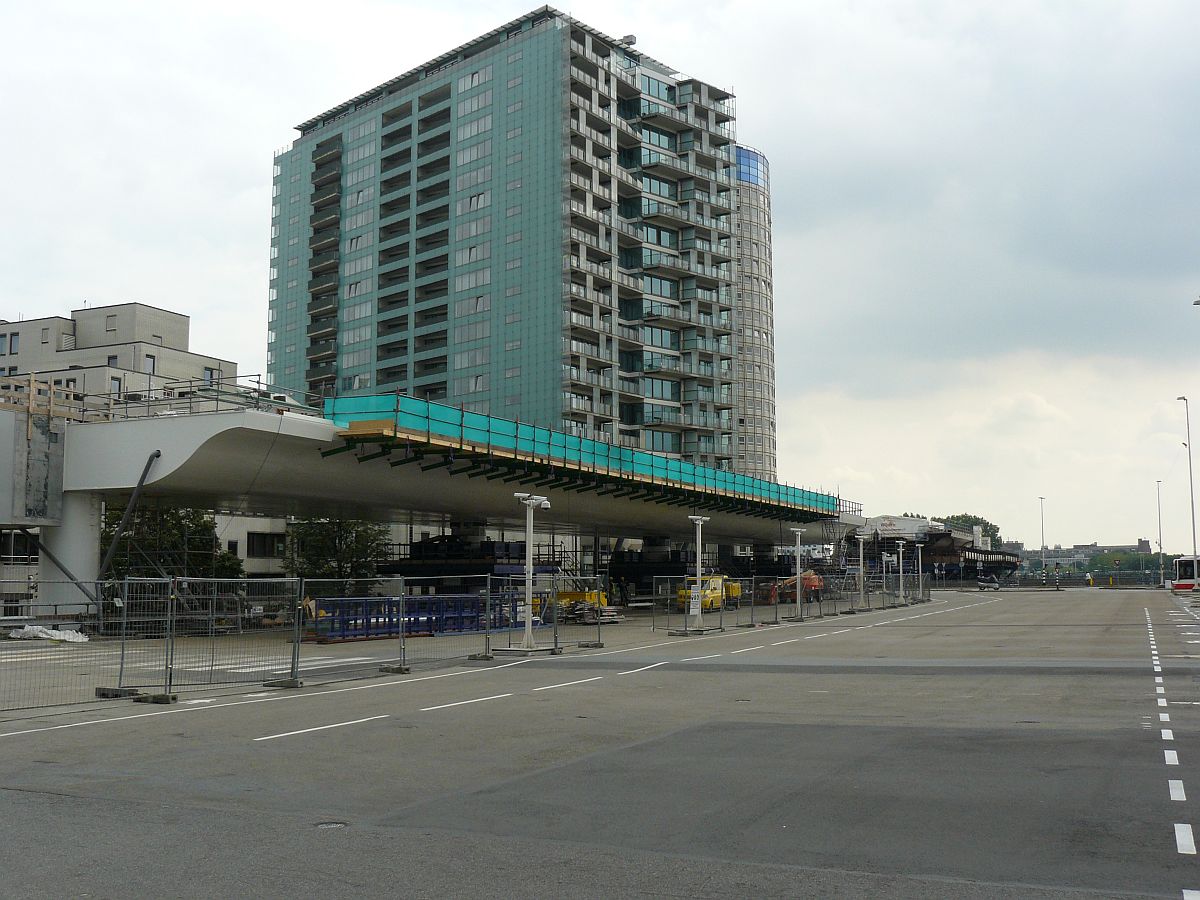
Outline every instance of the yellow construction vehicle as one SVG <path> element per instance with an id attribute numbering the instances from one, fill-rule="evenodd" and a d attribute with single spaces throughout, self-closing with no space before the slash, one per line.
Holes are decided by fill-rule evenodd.
<path id="1" fill-rule="evenodd" d="M 704 611 L 720 609 L 726 601 L 737 601 L 741 594 L 741 584 L 722 575 L 710 575 L 702 578 L 701 599 L 701 609 Z M 685 584 L 678 589 L 676 597 L 676 608 L 685 612 L 689 607 L 691 594 L 696 584 L 695 575 L 685 579 Z"/>

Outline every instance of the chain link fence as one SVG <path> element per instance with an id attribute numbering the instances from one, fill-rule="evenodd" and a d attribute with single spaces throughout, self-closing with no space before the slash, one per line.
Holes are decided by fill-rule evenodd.
<path id="1" fill-rule="evenodd" d="M 134 579 L 83 585 L 90 597 L 75 584 L 25 583 L 0 583 L 0 709 L 16 709 L 85 702 L 90 700 L 144 694 L 168 700 L 175 691 L 225 684 L 264 682 L 294 677 L 298 645 L 298 581 L 294 579 L 164 579 Z M 50 603 L 38 600 L 39 589 L 57 597 L 78 595 L 78 602 Z"/>

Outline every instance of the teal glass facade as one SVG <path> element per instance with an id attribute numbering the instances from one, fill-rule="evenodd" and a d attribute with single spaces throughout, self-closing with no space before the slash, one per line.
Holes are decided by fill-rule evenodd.
<path id="1" fill-rule="evenodd" d="M 769 162 L 758 150 L 739 145 L 736 149 L 737 201 L 737 333 L 736 337 L 737 453 L 734 470 L 771 480 L 776 477 L 777 456 L 772 238 Z"/>
<path id="2" fill-rule="evenodd" d="M 396 392 L 624 446 L 671 454 L 714 469 L 733 468 L 736 442 L 734 342 L 734 113 L 731 93 L 691 79 L 560 13 L 544 7 L 300 125 L 300 138 L 275 158 L 267 370 L 273 383 L 330 398 Z"/>

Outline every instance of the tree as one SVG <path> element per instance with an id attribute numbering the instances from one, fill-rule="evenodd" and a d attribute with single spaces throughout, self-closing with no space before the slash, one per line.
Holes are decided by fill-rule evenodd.
<path id="1" fill-rule="evenodd" d="M 998 526 L 986 519 L 969 513 L 960 513 L 935 520 L 943 522 L 948 525 L 969 531 L 975 526 L 981 526 L 983 536 L 991 538 L 991 547 L 998 549 L 1003 542 Z"/>
<path id="2" fill-rule="evenodd" d="M 103 576 L 107 579 L 119 580 L 127 577 L 156 577 L 175 576 L 197 578 L 240 578 L 244 573 L 242 562 L 236 555 L 221 549 L 214 518 L 206 511 L 190 508 L 176 508 L 151 506 L 136 508 L 120 538 L 110 568 Z M 105 510 L 101 538 L 102 558 L 112 544 L 126 507 L 108 505 Z"/>
<path id="3" fill-rule="evenodd" d="M 371 577 L 375 574 L 377 562 L 386 555 L 390 540 L 389 528 L 385 525 L 357 520 L 333 519 L 312 519 L 289 523 L 287 531 L 287 550 L 284 562 L 285 571 L 290 575 L 311 578 L 331 578 L 346 580 Z"/>
<path id="4" fill-rule="evenodd" d="M 986 519 L 972 514 L 962 513 L 944 517 L 932 517 L 934 521 L 938 521 L 969 531 L 976 525 L 981 526 L 983 535 L 992 539 L 992 547 L 998 549 L 1003 541 L 998 526 Z M 902 517 L 922 519 L 929 518 L 921 514 L 906 512 Z"/>

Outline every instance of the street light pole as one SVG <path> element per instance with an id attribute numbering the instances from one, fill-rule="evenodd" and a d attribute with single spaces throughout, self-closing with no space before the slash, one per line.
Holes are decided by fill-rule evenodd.
<path id="1" fill-rule="evenodd" d="M 524 636 L 521 648 L 527 650 L 536 649 L 533 636 L 532 617 L 533 570 L 534 508 L 550 509 L 549 500 L 545 497 L 522 492 L 514 493 L 514 497 L 526 507 L 526 545 L 525 578 Z"/>
<path id="2" fill-rule="evenodd" d="M 860 534 L 856 536 L 859 546 L 859 586 L 860 608 L 866 606 L 865 597 L 865 553 L 864 549 L 865 537 Z"/>
<path id="3" fill-rule="evenodd" d="M 700 631 L 703 626 L 702 610 L 703 602 L 702 579 L 702 527 L 711 517 L 693 515 L 688 517 L 695 526 L 695 540 L 696 560 L 695 575 L 696 579 L 695 596 L 696 607 L 692 627 Z"/>
<path id="4" fill-rule="evenodd" d="M 794 533 L 796 538 L 795 555 L 795 584 L 794 584 L 797 609 L 797 617 L 802 618 L 801 586 L 801 554 L 802 538 L 804 531 L 802 528 L 791 528 L 790 530 Z"/>
<path id="5" fill-rule="evenodd" d="M 1044 500 L 1047 499 L 1043 496 L 1039 496 L 1040 508 L 1041 532 L 1041 565 L 1043 576 L 1043 583 L 1045 580 L 1045 556 L 1046 544 L 1044 534 Z"/>
<path id="6" fill-rule="evenodd" d="M 904 573 L 903 564 L 903 556 L 904 540 L 898 538 L 897 542 L 898 554 L 898 605 L 904 605 L 904 588 L 903 577 Z"/>
<path id="7" fill-rule="evenodd" d="M 1157 509 L 1158 517 L 1158 551 L 1160 575 L 1160 588 L 1165 586 L 1165 580 L 1163 560 L 1162 535 L 1161 502 L 1161 480 L 1156 480 Z"/>
<path id="8" fill-rule="evenodd" d="M 922 567 L 922 551 L 923 543 L 919 542 L 915 543 L 917 555 L 917 584 L 918 600 L 924 599 L 924 593 L 922 589 L 923 568 Z"/>
<path id="9" fill-rule="evenodd" d="M 1185 405 L 1185 413 L 1189 474 L 1189 497 L 1191 512 L 1191 519 L 1193 546 L 1192 568 L 1193 576 L 1193 591 L 1196 590 L 1198 581 L 1196 569 L 1197 561 L 1197 551 L 1195 501 L 1192 458 L 1192 448 L 1190 434 L 1190 414 L 1187 396 L 1181 396 L 1176 399 L 1183 401 Z"/>

